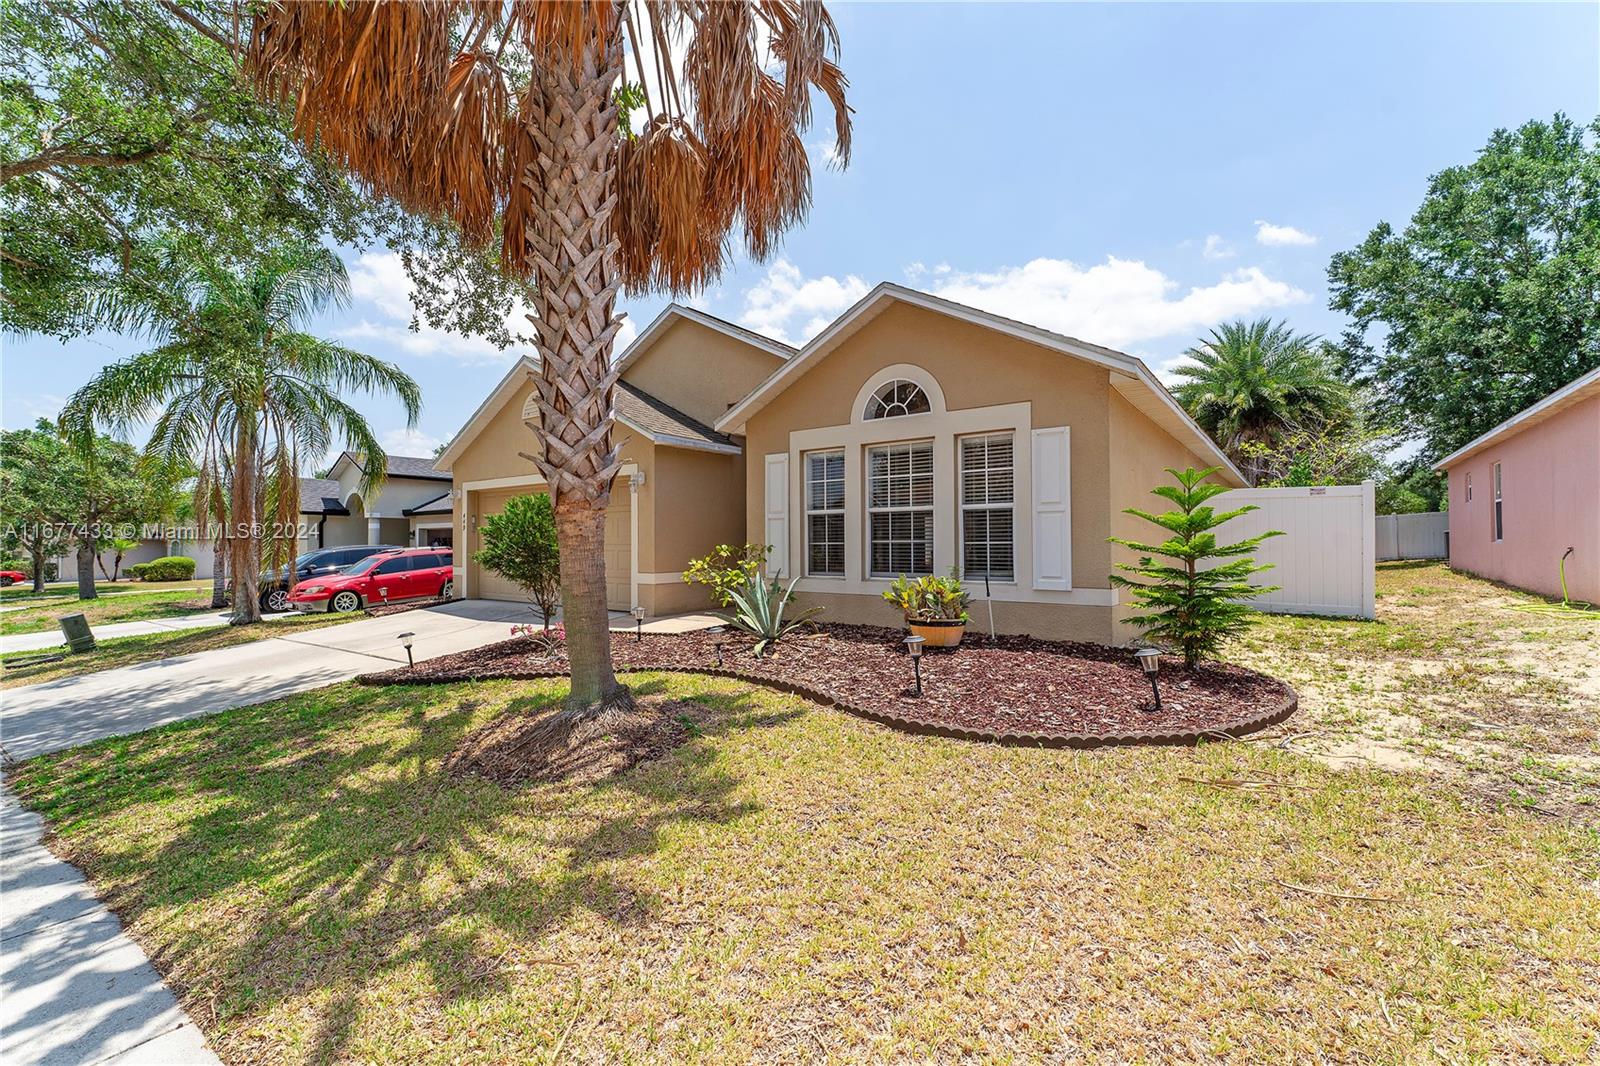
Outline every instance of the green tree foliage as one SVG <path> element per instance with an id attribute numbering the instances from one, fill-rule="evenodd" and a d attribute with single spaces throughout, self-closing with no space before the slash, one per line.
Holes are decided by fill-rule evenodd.
<path id="1" fill-rule="evenodd" d="M 1270 531 L 1232 544 L 1218 545 L 1215 529 L 1231 519 L 1258 509 L 1252 505 L 1218 513 L 1206 501 L 1227 490 L 1227 486 L 1204 480 L 1219 468 L 1202 471 L 1167 469 L 1178 484 L 1158 486 L 1151 492 L 1172 502 L 1176 509 L 1158 515 L 1132 507 L 1124 511 L 1166 529 L 1169 536 L 1158 545 L 1112 537 L 1111 541 L 1142 554 L 1137 564 L 1117 564 L 1118 569 L 1146 580 L 1138 581 L 1117 574 L 1109 575 L 1112 585 L 1127 589 L 1143 613 L 1128 620 L 1152 637 L 1180 647 L 1187 666 L 1193 667 L 1205 658 L 1215 658 L 1223 642 L 1244 632 L 1253 622 L 1256 612 L 1243 601 L 1276 590 L 1277 586 L 1253 586 L 1248 577 L 1271 566 L 1255 564 L 1250 554 L 1268 537 L 1283 535 L 1280 531 Z M 1173 562 L 1157 562 L 1156 555 Z"/>
<path id="2" fill-rule="evenodd" d="M 731 607 L 734 602 L 734 593 L 742 589 L 759 574 L 770 552 L 770 546 L 749 543 L 738 546 L 718 544 L 708 556 L 690 561 L 682 576 L 685 583 L 706 585 L 716 603 L 720 607 Z"/>
<path id="3" fill-rule="evenodd" d="M 1291 432 L 1315 432 L 1350 416 L 1354 400 L 1349 389 L 1339 377 L 1325 345 L 1314 335 L 1293 333 L 1285 323 L 1262 318 L 1250 323 L 1238 319 L 1215 328 L 1206 339 L 1184 353 L 1192 361 L 1178 366 L 1174 372 L 1181 380 L 1172 390 L 1199 425 L 1206 430 L 1255 485 L 1264 472 L 1259 460 L 1261 449 L 1274 449 Z"/>
<path id="4" fill-rule="evenodd" d="M 479 563 L 520 587 L 541 613 L 545 629 L 549 630 L 552 616 L 560 605 L 560 563 L 554 512 L 548 495 L 541 493 L 511 498 L 500 513 L 486 519 L 480 531 L 483 547 L 472 557 Z"/>
<path id="5" fill-rule="evenodd" d="M 1332 308 L 1353 315 L 1347 370 L 1372 384 L 1388 421 L 1424 442 L 1424 458 L 1435 460 L 1600 364 L 1600 127 L 1600 118 L 1584 129 L 1559 113 L 1549 122 L 1532 121 L 1514 131 L 1496 130 L 1475 161 L 1434 174 L 1423 202 L 1402 233 L 1382 221 L 1357 248 L 1333 256 L 1329 269 Z M 1380 335 L 1375 345 L 1367 341 L 1376 326 Z"/>
<path id="6" fill-rule="evenodd" d="M 45 560 L 63 554 L 72 543 L 68 528 L 78 520 L 79 496 L 72 479 L 75 462 L 68 445 L 52 423 L 41 419 L 33 428 L 0 432 L 0 522 L 5 528 L 6 541 L 29 560 L 34 591 L 43 591 Z"/>
<path id="7" fill-rule="evenodd" d="M 0 51 L 7 59 L 0 81 L 0 185 L 4 198 L 4 255 L 0 257 L 0 326 L 10 332 L 69 337 L 106 326 L 90 312 L 92 295 L 114 287 L 125 301 L 170 288 L 182 274 L 164 249 L 188 240 L 217 262 L 246 263 L 257 249 L 286 241 L 326 239 L 360 248 L 381 240 L 398 250 L 432 326 L 483 335 L 503 346 L 518 338 L 506 325 L 513 300 L 524 288 L 502 277 L 492 256 L 457 239 L 451 226 L 408 215 L 366 196 L 321 155 L 294 142 L 288 117 L 258 99 L 242 66 L 240 34 L 250 26 L 234 5 L 192 0 L 12 0 L 0 6 Z"/>
<path id="8" fill-rule="evenodd" d="M 184 258 L 176 284 L 158 294 L 125 300 L 115 291 L 104 293 L 94 313 L 113 328 L 155 339 L 160 346 L 108 367 L 68 401 L 61 423 L 81 435 L 98 422 L 125 431 L 158 411 L 148 448 L 152 463 L 166 470 L 189 464 L 200 472 L 195 488 L 195 511 L 209 516 L 218 513 L 219 477 L 225 471 L 227 528 L 235 624 L 260 620 L 259 570 L 265 556 L 276 566 L 293 548 L 292 530 L 299 521 L 300 456 L 325 454 L 336 440 L 361 455 L 382 455 L 382 449 L 364 415 L 342 397 L 351 392 L 390 394 L 401 401 L 411 426 L 421 410 L 418 385 L 393 364 L 302 332 L 303 323 L 348 298 L 348 279 L 339 257 L 322 247 L 298 243 L 261 250 L 252 269 L 237 273 L 205 258 Z M 361 494 L 369 498 L 384 475 L 383 463 L 365 463 Z"/>
<path id="9" fill-rule="evenodd" d="M 1377 514 L 1399 514 L 1448 510 L 1448 497 L 1446 479 L 1443 475 L 1432 470 L 1429 464 L 1416 457 L 1387 466 L 1376 484 L 1375 505 Z"/>

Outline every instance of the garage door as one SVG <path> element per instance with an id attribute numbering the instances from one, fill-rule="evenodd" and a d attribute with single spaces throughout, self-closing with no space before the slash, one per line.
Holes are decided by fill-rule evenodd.
<path id="1" fill-rule="evenodd" d="M 608 605 L 612 610 L 627 610 L 631 605 L 631 532 L 630 497 L 625 480 L 618 480 L 607 512 L 605 553 L 606 557 Z M 499 575 L 473 563 L 475 584 L 472 595 L 483 599 L 525 601 L 526 596 L 521 589 Z M 527 494 L 528 490 L 515 488 L 479 492 L 478 497 L 479 525 L 490 515 L 498 514 L 512 497 Z"/>

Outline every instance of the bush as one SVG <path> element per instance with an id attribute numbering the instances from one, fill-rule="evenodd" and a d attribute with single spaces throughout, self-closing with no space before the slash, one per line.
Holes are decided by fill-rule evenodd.
<path id="1" fill-rule="evenodd" d="M 1109 577 L 1114 586 L 1129 589 L 1138 607 L 1149 612 L 1127 619 L 1149 636 L 1166 639 L 1181 648 L 1187 667 L 1194 667 L 1203 657 L 1215 657 L 1223 642 L 1242 633 L 1253 623 L 1256 612 L 1241 600 L 1276 590 L 1277 586 L 1252 586 L 1248 577 L 1271 566 L 1255 564 L 1250 555 L 1265 538 L 1284 534 L 1275 530 L 1229 545 L 1218 545 L 1214 529 L 1236 516 L 1260 509 L 1252 505 L 1217 514 L 1205 501 L 1229 489 L 1216 483 L 1202 483 L 1217 467 L 1201 471 L 1167 469 L 1180 486 L 1159 486 L 1151 492 L 1173 502 L 1178 509 L 1157 515 L 1131 507 L 1124 512 L 1160 526 L 1172 535 L 1158 545 L 1116 538 L 1108 539 L 1143 554 L 1137 565 L 1117 564 L 1118 569 L 1149 579 L 1143 583 L 1114 574 Z M 1204 569 L 1199 564 L 1216 559 L 1232 559 Z M 1176 560 L 1176 565 L 1155 562 L 1154 555 Z"/>
<path id="2" fill-rule="evenodd" d="M 883 593 L 883 598 L 901 611 L 907 621 L 969 621 L 966 609 L 971 596 L 964 590 L 960 579 L 953 574 L 948 579 L 930 575 L 910 580 L 903 575 L 896 579 L 888 590 Z"/>
<path id="3" fill-rule="evenodd" d="M 541 613 L 546 627 L 560 602 L 560 561 L 553 507 L 548 495 L 540 493 L 512 498 L 499 514 L 489 517 L 481 528 L 482 548 L 472 556 L 481 565 L 501 575 L 523 589 Z"/>
<path id="4" fill-rule="evenodd" d="M 127 572 L 140 580 L 151 582 L 188 580 L 194 577 L 196 569 L 196 559 L 181 557 L 163 557 L 130 567 Z"/>
<path id="5" fill-rule="evenodd" d="M 734 594 L 756 579 L 770 551 L 770 545 L 745 544 L 738 547 L 724 544 L 717 546 L 708 557 L 691 561 L 682 576 L 686 583 L 707 585 L 717 605 L 724 608 L 733 606 L 735 602 Z"/>

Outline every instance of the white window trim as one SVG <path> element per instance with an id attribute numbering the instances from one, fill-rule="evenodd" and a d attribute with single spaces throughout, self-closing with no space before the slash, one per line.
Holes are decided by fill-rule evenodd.
<path id="1" fill-rule="evenodd" d="M 1492 543 L 1500 543 L 1504 542 L 1503 502 L 1503 474 L 1501 462 L 1494 462 L 1491 469 L 1491 492 L 1492 496 L 1491 503 Z"/>
<path id="2" fill-rule="evenodd" d="M 848 573 L 846 569 L 837 574 L 813 573 L 810 568 L 811 561 L 810 542 L 811 518 L 815 515 L 839 515 L 844 529 L 844 541 L 847 546 L 850 534 L 843 500 L 839 508 L 812 508 L 809 490 L 810 460 L 817 456 L 838 455 L 843 459 L 843 449 L 834 448 L 806 452 L 801 459 L 802 499 L 804 506 L 804 528 L 802 532 L 802 557 L 806 577 L 830 581 L 842 581 Z"/>
<path id="3" fill-rule="evenodd" d="M 1015 585 L 1018 562 L 1018 496 L 1016 484 L 1016 470 L 1018 463 L 1017 435 L 1001 432 L 965 434 L 956 438 L 957 505 L 960 515 L 956 524 L 958 539 L 956 556 L 958 563 L 965 558 L 965 529 L 964 514 L 970 511 L 998 511 L 1006 509 L 1006 505 L 989 503 L 969 504 L 965 502 L 965 470 L 960 451 L 963 441 L 978 438 L 1009 438 L 1012 449 L 1012 499 L 1009 506 L 1012 516 L 1012 577 L 1003 579 L 991 577 L 987 578 L 992 589 L 993 585 Z M 976 575 L 977 580 L 983 580 L 983 575 Z"/>
<path id="4" fill-rule="evenodd" d="M 926 513 L 933 517 L 938 509 L 937 476 L 936 472 L 932 475 L 935 492 L 935 500 L 927 505 L 884 506 L 872 507 L 869 502 L 864 512 L 864 520 L 861 534 L 865 548 L 862 572 L 868 580 L 893 581 L 901 574 L 874 574 L 871 570 L 871 519 L 874 514 L 915 513 Z M 867 445 L 862 450 L 869 455 L 873 450 L 902 446 L 928 445 L 930 456 L 936 467 L 937 460 L 933 453 L 937 447 L 937 442 L 929 437 L 910 440 L 883 442 Z M 935 553 L 935 563 L 929 574 L 941 573 L 937 565 L 939 543 L 936 518 L 931 534 Z M 863 464 L 863 476 L 870 480 L 870 464 Z M 927 576 L 908 572 L 906 576 Z M 870 492 L 863 495 L 870 501 Z M 894 416 L 901 419 L 914 416 Z"/>
<path id="5" fill-rule="evenodd" d="M 1473 500 L 1473 480 L 1471 470 L 1465 473 L 1465 502 L 1470 504 Z"/>
<path id="6" fill-rule="evenodd" d="M 1033 428 L 1030 402 L 947 411 L 936 381 L 914 377 L 921 369 L 901 364 L 882 369 L 865 383 L 851 411 L 854 421 L 847 425 L 792 431 L 789 435 L 790 513 L 801 513 L 803 486 L 798 473 L 804 452 L 843 449 L 845 453 L 845 509 L 848 516 L 864 516 L 865 495 L 864 448 L 870 445 L 931 438 L 935 440 L 934 573 L 947 574 L 957 564 L 955 527 L 958 513 L 955 438 L 972 434 L 1012 432 L 1018 442 L 1014 452 L 1014 491 L 1016 501 L 1032 500 L 1031 448 L 1021 446 Z M 1016 580 L 1011 585 L 992 584 L 993 600 L 1091 606 L 1115 606 L 1119 601 L 1117 590 L 1107 587 L 1077 587 L 1059 590 L 1033 588 L 1032 521 L 1018 521 L 1015 528 Z M 846 579 L 802 577 L 795 588 L 802 592 L 879 596 L 891 583 L 888 579 L 865 578 L 866 525 L 863 517 L 854 521 L 861 534 L 846 538 Z M 892 376 L 918 381 L 928 391 L 933 412 L 869 421 L 858 420 L 870 391 Z M 798 529 L 790 528 L 788 551 L 779 548 L 774 554 L 793 555 L 804 548 Z"/>

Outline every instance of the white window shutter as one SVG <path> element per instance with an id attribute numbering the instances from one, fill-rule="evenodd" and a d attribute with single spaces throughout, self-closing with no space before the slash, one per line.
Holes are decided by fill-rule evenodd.
<path id="1" fill-rule="evenodd" d="M 1072 588 L 1071 573 L 1070 443 L 1068 427 L 1032 430 L 1032 438 L 1033 588 L 1044 590 L 1068 590 Z"/>
<path id="2" fill-rule="evenodd" d="M 765 456 L 764 500 L 764 542 L 772 548 L 766 568 L 770 574 L 787 574 L 789 549 L 789 457 L 787 453 L 776 453 Z"/>

